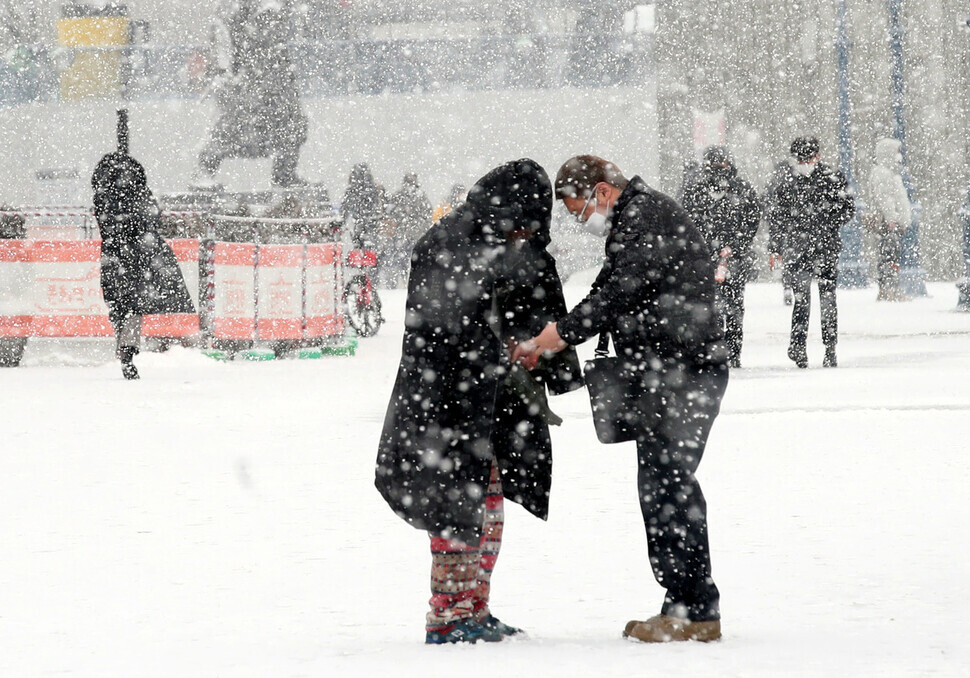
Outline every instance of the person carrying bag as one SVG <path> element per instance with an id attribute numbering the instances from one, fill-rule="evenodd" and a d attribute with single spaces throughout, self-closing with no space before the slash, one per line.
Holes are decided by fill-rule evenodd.
<path id="1" fill-rule="evenodd" d="M 666 591 L 660 614 L 643 621 L 628 621 L 622 635 L 646 642 L 720 639 L 719 592 L 713 580 L 707 532 L 707 504 L 695 475 L 728 382 L 728 351 L 715 307 L 714 268 L 705 239 L 676 201 L 648 187 L 638 176 L 628 180 L 613 163 L 594 156 L 576 156 L 560 167 L 555 184 L 556 197 L 592 232 L 606 237 L 605 261 L 588 295 L 571 311 L 545 327 L 539 335 L 520 344 L 512 356 L 528 367 L 541 355 L 554 353 L 601 335 L 595 359 L 586 364 L 585 375 L 599 439 L 607 444 L 635 440 L 638 458 L 638 492 L 654 577 Z M 608 338 L 613 340 L 616 357 L 607 357 Z"/>

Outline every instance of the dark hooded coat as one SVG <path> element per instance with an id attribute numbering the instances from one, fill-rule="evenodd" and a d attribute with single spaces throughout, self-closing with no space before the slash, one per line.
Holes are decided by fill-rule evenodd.
<path id="1" fill-rule="evenodd" d="M 115 327 L 125 318 L 133 315 L 195 313 L 189 293 L 173 252 L 158 233 L 160 211 L 147 185 L 146 173 L 141 164 L 129 155 L 117 152 L 104 155 L 93 173 L 94 209 L 101 235 L 101 285 L 112 323 Z"/>
<path id="2" fill-rule="evenodd" d="M 579 363 L 573 350 L 565 351 L 533 371 L 536 381 L 523 371 L 510 375 L 506 340 L 527 338 L 566 309 L 554 260 L 546 251 L 552 203 L 552 184 L 540 166 L 531 160 L 520 160 L 497 167 L 473 186 L 466 202 L 429 229 L 412 250 L 402 355 L 378 450 L 375 485 L 393 510 L 415 528 L 478 545 L 484 514 L 484 498 L 493 459 L 499 460 L 505 495 L 545 519 L 551 478 L 551 452 L 545 408 L 545 388 L 556 394 L 581 385 Z M 535 230 L 533 239 L 518 247 L 505 239 L 506 231 Z"/>

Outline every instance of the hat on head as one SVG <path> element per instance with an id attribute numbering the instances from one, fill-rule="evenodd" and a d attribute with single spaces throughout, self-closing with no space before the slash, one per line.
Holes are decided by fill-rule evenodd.
<path id="1" fill-rule="evenodd" d="M 818 155 L 820 151 L 819 140 L 813 136 L 800 136 L 793 141 L 790 148 L 790 153 L 797 161 L 802 162 L 808 161 Z"/>
<path id="2" fill-rule="evenodd" d="M 727 147 L 715 145 L 706 147 L 702 153 L 702 157 L 704 164 L 710 167 L 721 165 L 729 165 L 733 166 L 733 161 Z"/>

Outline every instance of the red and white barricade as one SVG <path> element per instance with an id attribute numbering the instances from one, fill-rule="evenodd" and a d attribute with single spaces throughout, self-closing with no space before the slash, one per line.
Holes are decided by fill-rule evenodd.
<path id="1" fill-rule="evenodd" d="M 257 287 L 256 291 L 257 305 L 257 338 L 263 340 L 296 340 L 304 338 L 303 316 L 303 287 L 304 245 L 261 245 L 258 250 Z"/>
<path id="2" fill-rule="evenodd" d="M 213 247 L 212 270 L 210 274 L 213 279 L 213 305 L 212 334 L 216 339 L 255 340 L 256 304 L 256 289 L 255 274 L 257 263 L 256 244 L 216 242 Z"/>
<path id="3" fill-rule="evenodd" d="M 308 337 L 322 337 L 343 335 L 345 328 L 345 321 L 340 305 L 342 290 L 342 248 L 340 244 L 308 244 L 306 255 L 305 290 L 306 330 Z"/>
<path id="4" fill-rule="evenodd" d="M 17 337 L 107 337 L 113 335 L 100 283 L 100 240 L 2 240 L 0 244 L 0 336 Z M 198 314 L 145 315 L 142 332 L 145 336 L 183 338 L 199 333 Z M 174 240 L 170 242 L 194 301 L 198 302 L 198 240 Z"/>
<path id="5" fill-rule="evenodd" d="M 29 263 L 26 240 L 0 240 L 0 338 L 9 337 L 23 338 L 30 336 L 30 325 L 32 310 L 32 277 Z"/>
<path id="6" fill-rule="evenodd" d="M 100 281 L 100 241 L 88 240 L 25 240 L 25 244 L 32 275 L 30 336 L 45 337 L 102 337 L 114 335 L 108 318 L 108 310 L 103 299 Z"/>
<path id="7" fill-rule="evenodd" d="M 340 308 L 341 244 L 283 245 L 262 245 L 216 242 L 213 247 L 212 266 L 212 337 L 221 340 L 253 340 L 276 341 L 316 339 L 344 335 L 344 320 Z"/>
<path id="8" fill-rule="evenodd" d="M 260 245 L 249 243 L 210 242 L 205 265 L 205 298 L 200 300 L 200 240 L 181 239 L 169 241 L 197 309 L 204 302 L 210 319 L 205 330 L 214 339 L 252 341 L 290 341 L 342 337 L 346 326 L 340 302 L 343 288 L 342 247 L 339 243 L 300 245 Z M 107 337 L 113 335 L 100 284 L 100 240 L 0 240 L 0 337 Z M 184 338 L 200 333 L 199 314 L 146 315 L 143 320 L 143 336 L 160 338 Z"/>

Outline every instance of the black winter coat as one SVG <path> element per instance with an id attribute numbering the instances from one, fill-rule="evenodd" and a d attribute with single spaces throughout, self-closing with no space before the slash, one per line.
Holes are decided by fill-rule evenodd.
<path id="1" fill-rule="evenodd" d="M 762 208 L 755 191 L 749 183 L 738 177 L 734 167 L 730 167 L 724 175 L 720 176 L 708 171 L 697 172 L 684 189 L 683 206 L 694 223 L 703 233 L 709 244 L 712 260 L 717 261 L 723 248 L 730 247 L 732 254 L 728 261 L 730 276 L 746 280 L 749 268 L 751 243 L 756 235 L 761 216 Z"/>
<path id="2" fill-rule="evenodd" d="M 523 388 L 504 388 L 508 374 L 506 337 L 526 338 L 565 306 L 553 259 L 545 252 L 551 215 L 552 185 L 542 168 L 531 160 L 519 160 L 494 169 L 471 188 L 467 202 L 432 226 L 418 242 L 412 252 L 401 362 L 387 412 L 378 451 L 375 484 L 392 509 L 414 527 L 477 546 L 484 516 L 484 497 L 493 458 L 499 459 L 506 496 L 545 518 L 552 461 L 547 426 L 541 418 L 542 402 L 522 402 Z M 578 360 L 573 352 L 544 367 L 544 381 L 554 393 L 580 385 Z M 538 230 L 535 241 L 518 248 L 506 242 L 504 231 L 524 229 Z"/>
<path id="3" fill-rule="evenodd" d="M 790 169 L 778 168 L 769 198 L 768 213 L 771 252 L 781 253 L 789 272 L 807 271 L 824 262 L 833 266 L 841 251 L 841 227 L 851 219 L 855 211 L 854 201 L 843 173 L 820 162 L 810 176 L 800 176 Z"/>
<path id="4" fill-rule="evenodd" d="M 134 158 L 122 153 L 110 153 L 103 157 L 93 173 L 94 209 L 101 236 L 101 283 L 104 297 L 113 326 L 131 315 L 194 313 L 195 309 L 173 252 L 158 233 L 160 214 L 159 209 L 147 185 L 145 170 Z"/>
<path id="5" fill-rule="evenodd" d="M 558 323 L 559 334 L 568 344 L 575 345 L 603 332 L 611 333 L 616 352 L 642 367 L 657 358 L 666 363 L 674 362 L 690 366 L 724 365 L 727 358 L 722 329 L 715 308 L 714 267 L 706 240 L 677 201 L 648 187 L 639 177 L 633 177 L 612 208 L 612 226 L 606 242 L 606 260 L 587 297 Z"/>

